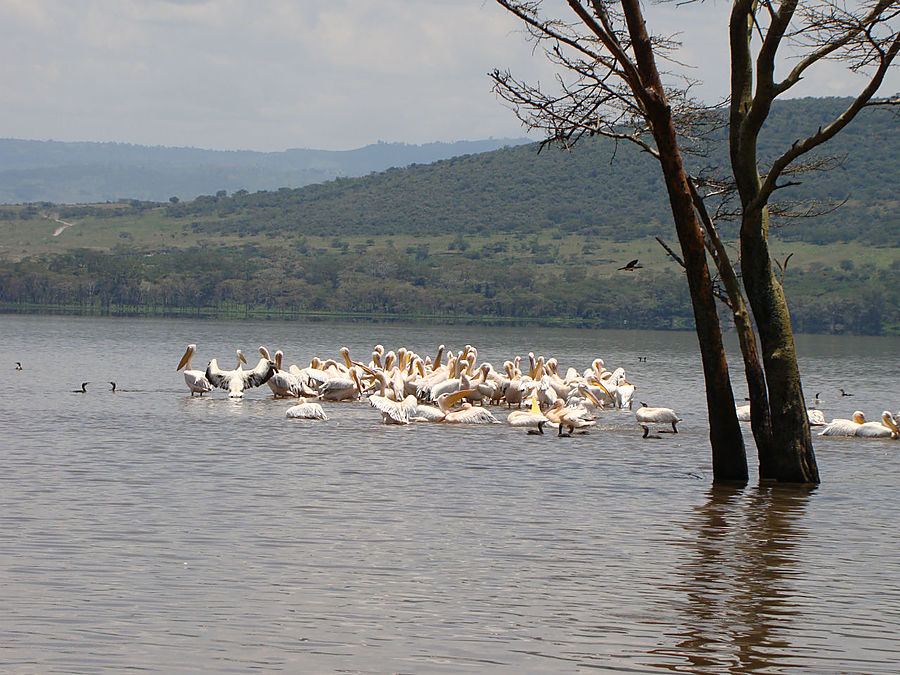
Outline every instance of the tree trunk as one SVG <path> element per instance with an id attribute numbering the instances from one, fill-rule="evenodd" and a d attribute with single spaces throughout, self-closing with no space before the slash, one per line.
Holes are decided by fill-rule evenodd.
<path id="1" fill-rule="evenodd" d="M 771 478 L 782 482 L 805 483 L 819 483 L 819 477 L 809 429 L 809 425 L 797 362 L 789 313 L 782 287 L 775 275 L 767 242 L 767 211 L 744 212 L 741 233 L 741 251 L 744 286 L 757 324 L 767 385 L 772 427 L 773 452 L 771 456 L 760 454 L 760 477 Z"/>
<path id="2" fill-rule="evenodd" d="M 683 166 L 671 113 L 655 63 L 651 43 L 646 29 L 638 0 L 622 0 L 622 6 L 634 48 L 642 89 L 635 92 L 643 105 L 655 139 L 683 257 L 690 291 L 705 380 L 712 452 L 714 482 L 736 481 L 747 482 L 748 474 L 743 436 L 738 422 L 718 317 L 700 224 L 694 208 L 688 178 Z"/>

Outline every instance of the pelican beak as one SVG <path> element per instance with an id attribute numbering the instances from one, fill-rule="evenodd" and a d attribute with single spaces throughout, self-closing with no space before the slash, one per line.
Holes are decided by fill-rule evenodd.
<path id="1" fill-rule="evenodd" d="M 366 372 L 366 373 L 372 377 L 376 377 L 375 371 L 371 369 L 359 362 L 351 361 L 349 362 L 350 366 L 348 367 L 356 366 L 360 368 Z"/>
<path id="2" fill-rule="evenodd" d="M 454 405 L 472 393 L 477 390 L 473 388 L 459 391 L 449 395 L 445 400 L 447 408 Z"/>
<path id="3" fill-rule="evenodd" d="M 541 411 L 539 403 L 537 397 L 536 393 L 533 393 L 531 397 L 532 401 L 531 408 L 530 412 L 534 413 L 540 413 Z"/>
<path id="4" fill-rule="evenodd" d="M 592 392 L 590 392 L 587 388 L 581 387 L 580 390 L 585 396 L 589 400 L 598 408 L 603 408 L 603 404 L 594 396 Z"/>
<path id="5" fill-rule="evenodd" d="M 239 359 L 242 363 L 247 364 L 248 362 L 242 352 L 239 357 Z"/>
<path id="6" fill-rule="evenodd" d="M 192 349 L 187 349 L 181 359 L 175 371 L 177 371 L 183 368 L 187 363 L 192 352 Z"/>
<path id="7" fill-rule="evenodd" d="M 596 385 L 601 388 L 606 395 L 610 397 L 610 399 L 614 399 L 613 398 L 609 391 L 601 382 L 597 381 L 596 380 Z"/>

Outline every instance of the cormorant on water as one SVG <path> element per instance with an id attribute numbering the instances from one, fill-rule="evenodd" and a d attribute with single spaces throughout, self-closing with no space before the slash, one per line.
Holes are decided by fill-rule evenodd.
<path id="1" fill-rule="evenodd" d="M 73 393 L 86 393 L 86 385 L 90 383 L 91 382 L 83 382 L 81 385 L 81 389 L 79 390 L 73 390 L 72 394 Z"/>
<path id="2" fill-rule="evenodd" d="M 111 386 L 111 391 L 115 392 L 116 390 L 116 382 L 112 381 L 108 381 Z"/>
<path id="3" fill-rule="evenodd" d="M 17 360 L 15 370 L 20 371 L 24 370 L 23 369 L 21 362 L 18 362 Z"/>
<path id="4" fill-rule="evenodd" d="M 841 388 L 839 390 L 841 393 L 842 397 L 854 396 L 853 395 L 852 393 L 845 392 L 845 390 Z"/>
<path id="5" fill-rule="evenodd" d="M 543 427 L 546 422 L 542 420 L 538 422 L 536 429 L 529 429 L 527 432 L 528 435 L 544 435 Z"/>

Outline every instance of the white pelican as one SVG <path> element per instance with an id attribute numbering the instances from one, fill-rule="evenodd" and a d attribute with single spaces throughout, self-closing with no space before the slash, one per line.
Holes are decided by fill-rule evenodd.
<path id="1" fill-rule="evenodd" d="M 187 385 L 191 392 L 192 397 L 196 393 L 200 396 L 206 392 L 212 391 L 213 387 L 206 377 L 204 371 L 192 370 L 192 363 L 194 355 L 196 351 L 196 345 L 192 343 L 188 345 L 186 350 L 179 363 L 176 371 L 180 370 L 184 367 L 184 378 Z"/>
<path id="2" fill-rule="evenodd" d="M 644 428 L 644 437 L 648 437 L 650 424 L 671 424 L 673 433 L 678 433 L 676 425 L 681 419 L 671 408 L 655 407 L 648 407 L 645 403 L 641 402 L 641 406 L 635 413 L 635 418 L 638 424 Z"/>
<path id="3" fill-rule="evenodd" d="M 621 409 L 627 408 L 631 410 L 633 398 L 635 392 L 636 386 L 624 380 L 617 385 L 614 396 L 617 407 Z"/>
<path id="4" fill-rule="evenodd" d="M 274 398 L 285 397 L 301 397 L 301 379 L 292 373 L 282 369 L 283 353 L 281 350 L 276 350 L 274 357 L 274 361 L 276 370 L 269 379 L 267 383 L 272 392 Z M 264 359 L 270 360 L 269 352 L 265 347 L 261 346 L 259 350 Z"/>
<path id="5" fill-rule="evenodd" d="M 557 398 L 554 402 L 553 406 L 546 412 L 546 417 L 552 422 L 558 424 L 558 436 L 565 436 L 563 435 L 571 436 L 573 430 L 595 425 L 595 421 L 587 419 L 589 413 L 584 407 L 565 407 L 565 401 L 561 398 Z M 568 427 L 568 433 L 563 432 Z"/>
<path id="6" fill-rule="evenodd" d="M 558 424 L 549 420 L 541 411 L 536 396 L 532 395 L 531 399 L 532 403 L 530 410 L 515 410 L 510 412 L 507 417 L 507 423 L 512 426 L 517 427 L 524 427 L 532 429 L 536 429 L 538 433 L 543 434 L 543 426 L 550 425 L 557 428 Z"/>
<path id="7" fill-rule="evenodd" d="M 862 411 L 857 410 L 852 414 L 851 419 L 835 418 L 823 428 L 819 435 L 824 436 L 852 436 L 856 435 L 856 430 L 867 421 Z"/>
<path id="8" fill-rule="evenodd" d="M 813 408 L 807 408 L 807 415 L 808 421 L 810 426 L 822 426 L 826 424 L 825 420 L 824 413 L 820 410 Z"/>
<path id="9" fill-rule="evenodd" d="M 437 400 L 437 405 L 444 414 L 442 422 L 449 423 L 476 424 L 499 423 L 490 411 L 482 407 L 474 407 L 468 403 L 464 403 L 460 409 L 453 411 L 452 406 L 470 394 L 472 390 L 462 390 L 457 392 L 441 394 Z"/>
<path id="10" fill-rule="evenodd" d="M 368 397 L 368 401 L 372 406 L 380 411 L 382 415 L 382 422 L 385 424 L 396 424 L 400 425 L 409 424 L 412 419 L 415 415 L 418 406 L 416 397 L 413 395 L 409 395 L 399 402 L 385 396 L 373 394 Z"/>
<path id="11" fill-rule="evenodd" d="M 328 418 L 320 404 L 308 401 L 304 397 L 299 397 L 296 404 L 287 409 L 285 416 L 286 418 L 301 419 L 310 419 L 327 420 Z"/>
<path id="12" fill-rule="evenodd" d="M 867 422 L 860 425 L 856 430 L 855 436 L 874 438 L 891 438 L 895 439 L 900 438 L 900 430 L 894 417 L 889 411 L 883 411 L 881 419 L 881 422 Z"/>
<path id="13" fill-rule="evenodd" d="M 229 391 L 229 398 L 242 398 L 244 389 L 256 387 L 266 383 L 275 371 L 275 366 L 274 362 L 261 358 L 256 367 L 251 370 L 246 371 L 242 369 L 241 364 L 247 361 L 239 348 L 236 352 L 238 363 L 234 370 L 221 370 L 218 366 L 216 359 L 212 359 L 208 364 L 205 375 L 207 380 L 214 386 Z"/>
<path id="14" fill-rule="evenodd" d="M 350 370 L 348 375 L 334 376 L 329 378 L 319 385 L 317 392 L 319 397 L 323 400 L 335 401 L 354 400 L 358 399 L 363 389 L 360 383 L 355 370 Z"/>
<path id="15" fill-rule="evenodd" d="M 807 408 L 807 415 L 810 426 L 820 426 L 825 425 L 824 413 L 820 410 L 813 408 Z M 738 421 L 743 422 L 747 422 L 751 421 L 750 404 L 735 407 Z"/>

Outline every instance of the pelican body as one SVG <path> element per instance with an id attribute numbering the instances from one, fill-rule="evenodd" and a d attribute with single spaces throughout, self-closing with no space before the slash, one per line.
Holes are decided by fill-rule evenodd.
<path id="1" fill-rule="evenodd" d="M 649 433 L 649 424 L 655 424 L 660 425 L 671 424 L 673 433 L 678 433 L 676 425 L 681 419 L 672 408 L 654 407 L 650 407 L 642 402 L 640 407 L 635 413 L 635 418 L 639 425 L 643 427 L 645 439 Z"/>
<path id="2" fill-rule="evenodd" d="M 228 391 L 229 398 L 242 398 L 244 390 L 265 384 L 276 371 L 275 362 L 262 358 L 252 370 L 246 371 L 241 368 L 241 364 L 247 362 L 241 350 L 236 350 L 238 360 L 237 367 L 233 370 L 221 370 L 218 366 L 216 359 L 212 359 L 208 364 L 205 374 L 206 379 L 215 387 Z"/>
<path id="3" fill-rule="evenodd" d="M 196 344 L 189 344 L 176 369 L 176 371 L 184 369 L 183 375 L 192 397 L 195 393 L 202 397 L 202 393 L 212 391 L 213 387 L 202 371 L 192 369 L 192 363 L 196 348 Z"/>

